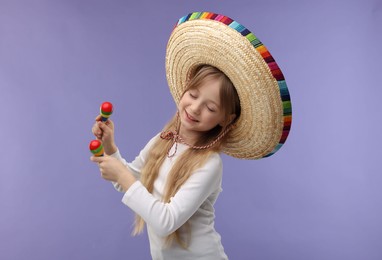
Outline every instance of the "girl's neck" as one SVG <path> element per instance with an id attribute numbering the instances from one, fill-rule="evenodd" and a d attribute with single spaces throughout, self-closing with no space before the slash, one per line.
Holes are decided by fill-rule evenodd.
<path id="1" fill-rule="evenodd" d="M 195 145 L 200 138 L 200 133 L 187 131 L 182 130 L 182 126 L 180 126 L 179 131 L 179 135 L 185 143 L 189 144 L 190 145 Z"/>

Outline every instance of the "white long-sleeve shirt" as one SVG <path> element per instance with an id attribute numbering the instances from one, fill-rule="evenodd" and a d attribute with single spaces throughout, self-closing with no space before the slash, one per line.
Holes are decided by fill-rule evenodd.
<path id="1" fill-rule="evenodd" d="M 222 245 L 220 235 L 214 230 L 214 221 L 215 215 L 213 206 L 221 190 L 222 174 L 222 162 L 219 154 L 215 153 L 210 156 L 205 165 L 195 171 L 190 177 L 182 186 L 171 200 L 167 203 L 162 202 L 162 198 L 168 174 L 175 161 L 188 147 L 179 143 L 176 154 L 170 158 L 166 158 L 160 170 L 158 177 L 154 183 L 154 188 L 151 195 L 139 180 L 141 170 L 146 162 L 149 151 L 159 134 L 150 141 L 135 159 L 132 163 L 128 163 L 123 159 L 118 151 L 111 156 L 117 158 L 129 168 L 138 180 L 127 191 L 122 198 L 122 202 L 143 218 L 146 222 L 150 244 L 151 255 L 154 260 L 164 259 L 166 260 L 177 259 L 175 260 L 198 259 L 213 260 L 228 259 L 225 253 Z M 188 249 L 184 249 L 176 242 L 171 245 L 166 247 L 165 242 L 166 237 L 181 227 L 180 234 L 186 234 L 185 230 L 182 226 L 187 220 L 190 225 L 191 235 Z M 121 190 L 118 184 L 114 184 L 115 188 L 120 191 Z"/>

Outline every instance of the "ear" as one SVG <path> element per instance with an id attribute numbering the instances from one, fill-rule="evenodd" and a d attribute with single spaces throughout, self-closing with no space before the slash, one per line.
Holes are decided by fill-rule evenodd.
<path id="1" fill-rule="evenodd" d="M 228 118 L 228 119 L 224 120 L 218 124 L 221 125 L 219 126 L 225 127 L 232 123 L 236 117 L 236 114 L 231 114 Z"/>

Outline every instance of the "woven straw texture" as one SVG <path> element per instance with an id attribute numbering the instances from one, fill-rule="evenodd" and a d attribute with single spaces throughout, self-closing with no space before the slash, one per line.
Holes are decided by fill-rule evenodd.
<path id="1" fill-rule="evenodd" d="M 283 76 L 278 66 L 263 44 L 246 28 L 228 17 L 206 12 L 198 12 L 182 17 L 175 26 L 168 42 L 166 54 L 166 74 L 171 93 L 176 103 L 178 104 L 191 71 L 201 64 L 209 64 L 218 68 L 230 78 L 237 90 L 242 108 L 241 114 L 222 152 L 237 158 L 248 159 L 258 159 L 272 155 L 280 148 L 287 138 L 291 123 L 291 107 L 289 93 Z"/>

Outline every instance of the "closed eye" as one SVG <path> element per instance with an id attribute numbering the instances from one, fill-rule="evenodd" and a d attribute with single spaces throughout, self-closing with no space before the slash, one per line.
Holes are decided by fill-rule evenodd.
<path id="1" fill-rule="evenodd" d="M 196 95 L 191 93 L 190 91 L 189 93 L 190 97 L 194 99 L 198 98 L 197 97 Z"/>
<path id="2" fill-rule="evenodd" d="M 211 112 L 216 112 L 216 110 L 215 109 L 208 106 L 207 105 L 207 109 Z"/>

